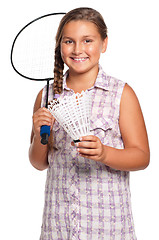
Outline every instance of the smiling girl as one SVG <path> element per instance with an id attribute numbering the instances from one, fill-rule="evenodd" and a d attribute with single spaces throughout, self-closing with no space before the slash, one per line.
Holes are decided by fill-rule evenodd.
<path id="1" fill-rule="evenodd" d="M 54 98 L 69 96 L 74 93 L 87 90 L 91 92 L 93 97 L 92 105 L 91 126 L 91 135 L 81 137 L 80 142 L 75 144 L 64 130 L 44 106 L 46 99 L 46 86 L 38 95 L 34 106 L 33 123 L 33 127 L 29 154 L 32 165 L 37 169 L 42 170 L 48 168 L 45 195 L 45 203 L 41 236 L 41 240 L 59 239 L 62 240 L 86 239 L 93 240 L 101 239 L 110 240 L 123 239 L 132 240 L 136 239 L 132 214 L 129 184 L 129 172 L 144 169 L 149 165 L 149 147 L 147 135 L 143 117 L 137 97 L 131 87 L 123 82 L 113 77 L 107 75 L 99 64 L 100 55 L 106 51 L 108 39 L 106 25 L 100 13 L 90 8 L 79 8 L 71 11 L 66 14 L 61 21 L 56 36 L 56 41 L 54 75 L 54 83 L 50 86 L 49 93 L 49 102 Z M 40 127 L 43 125 L 49 125 L 52 129 L 52 133 L 50 146 L 41 145 L 40 140 Z M 68 71 L 63 75 L 64 64 L 68 65 Z"/>

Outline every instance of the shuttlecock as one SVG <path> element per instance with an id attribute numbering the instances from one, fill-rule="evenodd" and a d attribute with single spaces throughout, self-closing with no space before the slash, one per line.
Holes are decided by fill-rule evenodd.
<path id="1" fill-rule="evenodd" d="M 74 141 L 75 142 L 79 141 L 79 138 L 83 136 L 90 135 L 90 120 L 91 112 L 92 100 L 91 93 L 88 91 L 83 91 L 80 93 L 74 93 L 73 95 L 69 96 L 65 96 L 64 98 L 60 97 L 56 100 L 51 101 L 48 107 L 51 113 L 59 123 Z"/>

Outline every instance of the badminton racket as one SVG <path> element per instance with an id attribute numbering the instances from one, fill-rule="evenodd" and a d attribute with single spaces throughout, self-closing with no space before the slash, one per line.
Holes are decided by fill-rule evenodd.
<path id="1" fill-rule="evenodd" d="M 30 80 L 39 81 L 47 81 L 47 91 L 46 102 L 45 107 L 48 108 L 48 102 L 49 82 L 54 79 L 53 76 L 54 60 L 55 38 L 56 34 L 59 23 L 62 17 L 66 13 L 62 12 L 57 13 L 51 13 L 37 18 L 30 22 L 21 29 L 16 36 L 13 42 L 11 49 L 11 53 L 10 57 L 11 61 L 11 64 L 13 68 L 18 74 L 26 79 Z M 48 143 L 48 139 L 50 135 L 50 127 L 43 125 L 40 130 L 41 142 L 44 145 Z"/>

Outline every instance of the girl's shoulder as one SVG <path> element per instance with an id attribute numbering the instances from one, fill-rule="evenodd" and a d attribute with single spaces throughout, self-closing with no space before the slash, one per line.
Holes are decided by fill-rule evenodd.
<path id="1" fill-rule="evenodd" d="M 130 105 L 128 104 L 133 105 L 139 105 L 139 101 L 136 94 L 132 88 L 131 86 L 130 86 L 126 83 L 124 87 L 124 89 L 122 95 L 121 103 L 124 103 L 126 105 Z"/>
<path id="2" fill-rule="evenodd" d="M 41 106 L 42 97 L 43 89 L 41 89 L 37 95 L 34 105 L 34 109 L 33 112 L 36 112 Z"/>

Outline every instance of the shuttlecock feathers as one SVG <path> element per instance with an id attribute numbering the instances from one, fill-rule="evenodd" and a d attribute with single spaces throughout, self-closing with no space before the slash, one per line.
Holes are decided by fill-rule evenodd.
<path id="1" fill-rule="evenodd" d="M 82 136 L 90 135 L 90 118 L 91 114 L 92 98 L 91 93 L 88 91 L 83 91 L 80 93 L 75 93 L 70 96 L 60 97 L 56 100 L 51 101 L 48 107 L 51 113 L 59 123 L 70 136 L 73 140 L 77 140 Z"/>

